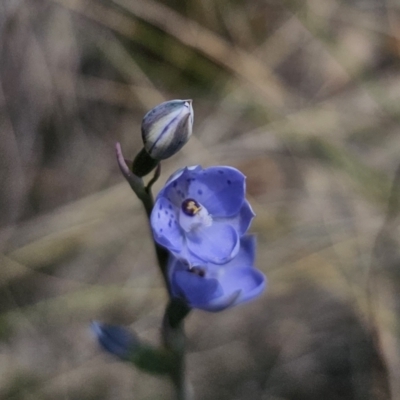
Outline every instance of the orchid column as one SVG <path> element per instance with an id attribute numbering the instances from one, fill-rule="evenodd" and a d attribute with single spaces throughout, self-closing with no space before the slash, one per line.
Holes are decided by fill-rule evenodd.
<path id="1" fill-rule="evenodd" d="M 191 100 L 173 100 L 159 105 L 146 114 L 142 123 L 142 135 L 144 146 L 131 164 L 124 159 L 120 146 L 116 146 L 118 163 L 122 173 L 143 205 L 149 219 L 159 266 L 170 298 L 161 325 L 162 343 L 158 348 L 142 342 L 138 337 L 124 328 L 93 322 L 93 330 L 104 349 L 122 359 L 149 373 L 168 375 L 176 388 L 176 398 L 182 400 L 189 399 L 188 386 L 185 377 L 185 342 L 183 321 L 192 308 L 216 312 L 252 299 L 263 291 L 265 284 L 265 276 L 254 267 L 255 251 L 255 237 L 246 234 L 254 215 L 250 205 L 245 198 L 245 176 L 235 168 L 224 166 L 217 166 L 204 169 L 199 166 L 185 167 L 173 174 L 158 195 L 154 205 L 151 188 L 160 175 L 160 161 L 173 155 L 180 150 L 192 134 L 193 114 Z M 153 171 L 153 176 L 146 186 L 142 177 Z"/>

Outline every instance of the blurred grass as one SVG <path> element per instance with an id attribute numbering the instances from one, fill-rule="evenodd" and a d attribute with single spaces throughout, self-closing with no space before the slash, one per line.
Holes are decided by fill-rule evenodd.
<path id="1" fill-rule="evenodd" d="M 259 242 L 258 266 L 267 274 L 270 283 L 264 296 L 254 303 L 216 315 L 193 312 L 187 323 L 189 345 L 188 370 L 198 398 L 207 399 L 348 399 L 398 399 L 400 387 L 397 377 L 400 364 L 398 183 L 395 176 L 399 163 L 400 9 L 394 1 L 363 0 L 343 2 L 337 0 L 275 1 L 204 0 L 183 2 L 146 0 L 17 0 L 0 4 L 0 125 L 1 129 L 0 268 L 0 397 L 9 399 L 58 398 L 92 399 L 167 398 L 167 385 L 100 354 L 87 329 L 91 318 L 131 325 L 142 336 L 156 342 L 165 295 L 155 264 L 146 221 L 138 203 L 120 176 L 114 157 L 114 142 L 120 141 L 128 158 L 140 150 L 140 121 L 147 109 L 168 98 L 194 98 L 195 135 L 181 153 L 165 163 L 156 191 L 175 168 L 191 164 L 228 164 L 240 168 L 247 176 L 248 196 L 257 214 L 253 227 Z"/>

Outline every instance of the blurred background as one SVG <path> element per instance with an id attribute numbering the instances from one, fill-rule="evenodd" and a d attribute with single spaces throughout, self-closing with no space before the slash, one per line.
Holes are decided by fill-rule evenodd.
<path id="1" fill-rule="evenodd" d="M 90 320 L 127 325 L 145 339 L 157 344 L 166 295 L 158 272 L 147 225 L 141 206 L 120 174 L 115 160 L 114 143 L 120 141 L 126 158 L 132 158 L 141 149 L 140 124 L 144 113 L 163 100 L 193 98 L 195 115 L 194 136 L 179 154 L 164 162 L 156 191 L 174 170 L 185 165 L 234 165 L 247 175 L 248 197 L 257 215 L 251 230 L 258 235 L 257 266 L 268 276 L 268 288 L 259 300 L 214 315 L 194 310 L 187 319 L 188 373 L 197 399 L 257 399 L 267 400 L 333 399 L 400 399 L 400 250 L 399 212 L 400 208 L 400 3 L 395 0 L 307 0 L 303 1 L 243 0 L 4 0 L 0 4 L 0 258 L 0 398 L 12 400 L 169 399 L 169 383 L 137 371 L 101 352 L 89 330 Z"/>

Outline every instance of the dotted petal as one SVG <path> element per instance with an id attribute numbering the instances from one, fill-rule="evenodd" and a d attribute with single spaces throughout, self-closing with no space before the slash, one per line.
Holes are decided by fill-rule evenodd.
<path id="1" fill-rule="evenodd" d="M 179 225 L 177 217 L 178 212 L 175 206 L 165 198 L 159 198 L 156 202 L 151 215 L 151 224 L 155 240 L 161 245 L 173 252 L 180 252 L 184 243 L 184 238 L 182 230 Z"/>
<path id="2" fill-rule="evenodd" d="M 245 195 L 245 176 L 235 168 L 225 167 L 213 167 L 197 172 L 195 180 L 191 181 L 188 190 L 188 196 L 196 200 L 200 203 L 204 205 L 213 217 L 229 217 L 238 213 L 243 203 Z"/>

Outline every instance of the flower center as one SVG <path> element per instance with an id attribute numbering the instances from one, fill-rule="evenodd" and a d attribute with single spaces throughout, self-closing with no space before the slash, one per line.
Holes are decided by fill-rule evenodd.
<path id="1" fill-rule="evenodd" d="M 190 198 L 186 198 L 182 203 L 179 215 L 179 221 L 180 225 L 185 232 L 190 232 L 201 227 L 209 227 L 212 223 L 212 218 L 205 207 L 195 200 Z"/>
<path id="2" fill-rule="evenodd" d="M 189 216 L 193 216 L 197 214 L 201 211 L 202 207 L 196 200 L 188 198 L 189 199 L 187 199 L 183 201 L 181 206 L 182 210 L 185 214 Z"/>

